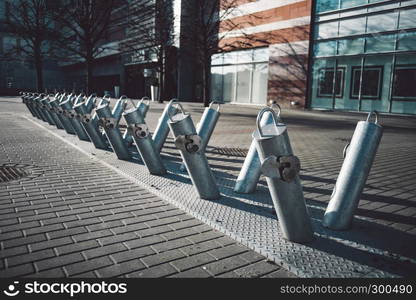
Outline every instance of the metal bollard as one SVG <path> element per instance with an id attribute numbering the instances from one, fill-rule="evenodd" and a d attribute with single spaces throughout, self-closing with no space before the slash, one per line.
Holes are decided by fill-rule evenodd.
<path id="1" fill-rule="evenodd" d="M 253 193 L 256 189 L 259 180 L 261 175 L 261 164 L 260 159 L 258 153 L 256 149 L 256 143 L 254 139 L 251 144 L 247 155 L 245 159 L 241 170 L 235 184 L 234 191 L 238 193 L 248 194 L 249 193 Z M 273 115 L 269 112 L 265 112 L 262 117 L 260 121 L 260 126 L 263 126 L 274 123 Z M 277 116 L 280 117 L 280 113 L 281 109 L 277 104 L 273 104 L 272 107 L 274 106 L 278 108 Z"/>
<path id="2" fill-rule="evenodd" d="M 119 159 L 126 160 L 130 160 L 131 156 L 119 130 L 118 125 L 118 121 L 114 116 L 109 106 L 109 102 L 105 103 L 102 103 L 96 108 L 96 112 L 99 119 L 98 124 L 103 127 L 106 136 L 113 150 Z M 123 101 L 123 110 L 125 105 L 125 99 L 121 99 L 118 101 Z M 118 110 L 121 104 L 117 106 Z M 113 112 L 118 112 L 114 109 L 113 109 Z"/>
<path id="3" fill-rule="evenodd" d="M 70 122 L 76 134 L 80 140 L 86 141 L 90 141 L 90 140 L 85 130 L 81 124 L 81 123 L 78 117 L 77 119 L 77 114 L 74 110 L 73 108 L 72 97 L 67 97 L 69 98 L 61 103 L 60 102 L 60 106 L 63 110 L 63 114 Z"/>
<path id="4" fill-rule="evenodd" d="M 74 109 L 80 121 L 88 136 L 94 145 L 98 149 L 107 149 L 108 147 L 107 143 L 105 138 L 99 129 L 98 122 L 98 118 L 91 115 L 92 111 L 94 107 L 96 98 L 95 93 L 86 100 L 78 103 L 74 105 Z"/>
<path id="5" fill-rule="evenodd" d="M 150 104 L 150 99 L 147 97 L 143 97 L 138 103 L 136 106 L 132 100 L 130 100 L 133 106 L 133 107 L 137 108 L 143 118 L 145 118 L 149 108 Z M 131 146 L 133 142 L 133 138 L 130 134 L 128 130 L 126 130 L 123 135 L 123 139 L 128 147 L 130 147 Z M 147 103 L 144 102 L 147 101 Z"/>
<path id="6" fill-rule="evenodd" d="M 169 120 L 168 124 L 175 138 L 175 145 L 180 151 L 181 156 L 191 180 L 199 195 L 203 199 L 211 200 L 219 198 L 220 194 L 213 174 L 210 168 L 202 147 L 202 142 L 201 137 L 196 134 L 196 130 L 192 120 L 189 114 L 185 114 L 183 109 L 179 102 L 177 104 L 180 108 L 181 112 L 172 116 L 172 113 L 168 113 Z"/>
<path id="7" fill-rule="evenodd" d="M 66 94 L 63 94 L 58 97 L 57 97 L 49 102 L 53 110 L 56 114 L 62 125 L 65 131 L 69 134 L 75 134 L 75 131 L 69 119 L 64 115 L 64 111 L 60 106 L 60 101 L 64 99 L 65 95 Z"/>
<path id="8" fill-rule="evenodd" d="M 280 227 L 283 234 L 284 238 L 290 241 L 300 243 L 305 243 L 313 240 L 313 232 L 311 222 L 305 202 L 299 177 L 300 165 L 299 159 L 293 154 L 288 135 L 286 125 L 278 122 L 278 118 L 275 112 L 271 108 L 267 107 L 259 112 L 257 119 L 257 130 L 253 133 L 253 137 L 256 142 L 256 148 L 260 158 L 262 172 L 266 177 L 271 196 L 277 215 Z M 260 125 L 260 121 L 265 112 L 270 112 L 274 119 L 274 123 L 263 126 Z"/>
<path id="9" fill-rule="evenodd" d="M 40 107 L 42 110 L 46 119 L 49 124 L 50 125 L 54 126 L 55 124 L 51 115 L 49 111 L 47 103 L 49 102 L 49 97 L 50 96 L 46 95 L 40 100 L 39 101 Z"/>
<path id="10" fill-rule="evenodd" d="M 173 114 L 177 112 L 177 108 L 174 107 L 173 104 L 177 103 L 177 99 L 172 99 L 165 107 L 164 111 L 159 119 L 158 124 L 155 130 L 153 135 L 153 139 L 155 146 L 156 150 L 160 153 L 163 146 L 169 133 L 169 127 L 168 123 L 169 119 L 169 114 Z"/>
<path id="11" fill-rule="evenodd" d="M 204 111 L 200 121 L 197 125 L 197 134 L 201 139 L 201 148 L 205 151 L 210 139 L 213 132 L 220 116 L 220 105 L 217 101 L 212 101 L 208 107 Z M 180 170 L 185 172 L 186 168 L 185 165 L 181 163 Z M 217 104 L 217 109 L 215 109 L 211 106 Z"/>
<path id="12" fill-rule="evenodd" d="M 37 106 L 37 102 L 36 104 L 35 99 L 40 95 L 38 94 L 33 94 L 28 98 L 28 102 L 32 108 L 35 113 L 36 117 L 40 120 L 43 120 L 41 116 L 41 114 Z"/>
<path id="13" fill-rule="evenodd" d="M 38 94 L 33 100 L 34 107 L 35 107 L 39 115 L 41 120 L 45 122 L 47 122 L 47 119 L 43 111 L 42 104 L 41 106 L 40 100 L 42 100 L 45 94 Z"/>
<path id="14" fill-rule="evenodd" d="M 49 114 L 53 120 L 55 124 L 58 129 L 64 129 L 64 128 L 54 109 L 51 105 L 50 102 L 49 98 L 45 103 L 46 107 L 47 110 Z M 59 96 L 57 95 L 53 96 L 55 97 L 55 98 Z"/>
<path id="15" fill-rule="evenodd" d="M 29 103 L 29 97 L 28 93 L 22 93 L 21 95 L 22 101 L 26 106 L 33 117 L 37 117 L 33 109 Z"/>
<path id="16" fill-rule="evenodd" d="M 129 134 L 133 139 L 144 163 L 149 170 L 150 174 L 157 175 L 161 175 L 166 174 L 166 170 L 161 159 L 159 152 L 157 152 L 155 146 L 148 128 L 145 122 L 144 117 L 140 110 L 142 109 L 138 106 L 130 109 L 123 114 L 126 121 L 128 125 L 128 130 Z"/>
<path id="17" fill-rule="evenodd" d="M 374 111 L 369 113 L 366 121 L 359 121 L 357 125 L 347 151 L 347 146 L 344 150 L 345 158 L 338 177 L 332 194 L 323 218 L 323 225 L 334 230 L 343 230 L 347 229 L 351 226 L 354 214 L 359 202 L 360 197 L 371 168 L 373 162 L 382 136 L 383 128 L 378 123 L 378 113 Z M 372 114 L 376 115 L 374 123 L 369 121 Z"/>

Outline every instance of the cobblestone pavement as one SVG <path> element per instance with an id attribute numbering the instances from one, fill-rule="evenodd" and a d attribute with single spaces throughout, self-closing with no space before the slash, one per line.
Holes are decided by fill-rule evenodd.
<path id="1" fill-rule="evenodd" d="M 0 183 L 0 277 L 234 277 L 294 277 L 290 273 L 262 256 L 199 221 L 98 162 L 68 145 L 39 127 L 30 125 L 27 120 L 9 111 L 19 111 L 22 107 L 0 99 L 0 164 L 19 168 L 27 175 L 18 180 Z"/>
<path id="2" fill-rule="evenodd" d="M 381 122 L 385 129 L 384 135 L 368 181 L 361 199 L 353 229 L 346 233 L 330 233 L 323 231 L 319 224 L 324 209 L 331 193 L 342 162 L 342 149 L 353 133 L 356 122 L 365 117 L 359 114 L 283 111 L 282 117 L 289 127 L 289 133 L 295 154 L 300 157 L 302 164 L 301 180 L 304 186 L 304 193 L 312 215 L 315 229 L 319 234 L 319 241 L 306 248 L 294 247 L 279 243 L 288 249 L 279 253 L 286 253 L 282 259 L 284 267 L 295 270 L 306 261 L 315 259 L 309 250 L 316 254 L 328 253 L 329 264 L 321 268 L 334 269 L 328 276 L 351 276 L 351 269 L 361 269 L 355 271 L 354 276 L 385 276 L 385 272 L 399 276 L 415 274 L 416 211 L 415 206 L 416 184 L 416 159 L 414 155 L 416 126 L 415 118 L 383 116 Z M 223 107 L 221 119 L 213 135 L 208 152 L 208 157 L 217 177 L 225 187 L 231 188 L 245 157 L 220 154 L 224 147 L 240 148 L 242 156 L 250 144 L 257 108 L 228 105 Z M 242 199 L 238 202 L 232 202 L 232 194 L 226 194 L 223 201 L 217 207 L 228 205 L 233 213 L 239 209 L 238 216 L 244 216 L 251 212 L 250 219 L 267 219 L 267 227 L 275 228 L 270 202 L 263 199 L 268 199 L 266 183 L 262 181 L 255 197 Z M 146 120 L 150 128 L 154 129 L 164 105 L 152 104 Z M 23 111 L 27 114 L 22 104 L 16 104 L 19 100 L 8 99 L 1 107 L 11 111 Z M 169 140 L 163 152 L 165 157 L 177 162 L 179 156 Z M 199 104 L 188 104 L 184 107 L 191 112 L 193 119 L 197 121 L 203 110 Z M 259 242 L 250 244 L 244 236 L 241 241 L 264 254 L 270 253 L 270 249 L 256 248 Z M 94 155 L 112 164 L 111 153 L 107 156 L 94 150 Z M 351 268 L 344 275 L 342 270 L 336 270 L 337 264 L 351 264 Z M 293 251 L 305 251 L 305 255 L 289 260 Z M 214 221 L 213 227 L 227 229 L 228 223 L 216 226 Z M 128 172 L 128 168 L 119 162 L 122 172 Z M 314 272 L 306 274 L 298 272 L 301 276 L 314 276 Z M 331 260 L 335 253 L 337 257 L 334 267 Z M 72 138 L 70 142 L 86 147 Z M 311 262 L 310 267 L 322 267 Z M 257 228 L 247 228 L 255 233 Z M 61 131 L 60 135 L 69 140 Z M 34 132 L 38 133 L 39 129 L 33 128 Z M 272 251 L 271 256 L 278 254 Z M 278 234 L 272 231 L 273 236 Z"/>

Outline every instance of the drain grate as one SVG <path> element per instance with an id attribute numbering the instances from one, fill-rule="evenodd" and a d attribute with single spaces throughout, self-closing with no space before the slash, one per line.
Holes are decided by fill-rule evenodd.
<path id="1" fill-rule="evenodd" d="M 212 153 L 214 153 L 222 155 L 240 157 L 246 157 L 248 153 L 248 149 L 242 148 L 237 148 L 221 147 L 217 147 L 212 150 Z"/>
<path id="2" fill-rule="evenodd" d="M 18 167 L 15 165 L 2 164 L 4 165 L 0 165 L 0 182 L 7 182 L 18 179 L 29 175 L 28 174 L 23 168 Z"/>

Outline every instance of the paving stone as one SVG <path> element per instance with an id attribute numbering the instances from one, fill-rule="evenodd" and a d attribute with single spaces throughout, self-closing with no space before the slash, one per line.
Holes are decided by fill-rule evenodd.
<path id="1" fill-rule="evenodd" d="M 201 268 L 197 268 L 193 269 L 178 273 L 171 276 L 168 277 L 175 278 L 205 278 L 212 277 L 210 274 L 203 269 Z"/>
<path id="2" fill-rule="evenodd" d="M 86 261 L 84 261 L 72 264 L 65 266 L 64 267 L 67 272 L 69 276 L 71 276 L 89 271 L 94 270 L 112 265 L 114 265 L 112 261 L 109 257 L 105 256 L 103 257 L 96 258 Z"/>
<path id="3" fill-rule="evenodd" d="M 177 271 L 170 264 L 166 263 L 156 266 L 155 266 L 149 269 L 146 269 L 128 274 L 127 275 L 128 278 L 157 278 L 166 277 L 173 274 L 177 273 Z"/>
<path id="4" fill-rule="evenodd" d="M 177 249 L 173 250 L 171 250 L 160 253 L 142 258 L 141 260 L 145 263 L 145 265 L 149 268 L 153 266 L 168 262 L 173 261 L 186 256 L 184 253 Z"/>
<path id="5" fill-rule="evenodd" d="M 142 263 L 137 259 L 133 260 L 132 260 L 118 264 L 107 267 L 97 270 L 97 273 L 102 277 L 106 278 L 110 277 L 114 277 L 142 270 L 146 268 L 144 264 Z"/>

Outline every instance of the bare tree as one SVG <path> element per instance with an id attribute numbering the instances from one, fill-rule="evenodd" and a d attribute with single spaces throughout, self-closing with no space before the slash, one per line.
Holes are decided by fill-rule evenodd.
<path id="1" fill-rule="evenodd" d="M 102 45 L 111 23 L 116 21 L 112 17 L 112 12 L 115 6 L 117 0 L 64 0 L 62 8 L 56 11 L 55 15 L 55 19 L 59 25 L 62 35 L 59 41 L 59 46 L 70 54 L 73 61 L 80 61 L 85 64 L 86 74 L 86 81 L 87 93 L 91 93 L 93 89 L 93 72 L 94 62 L 101 53 L 106 50 Z"/>
<path id="2" fill-rule="evenodd" d="M 8 16 L 6 20 L 7 31 L 22 41 L 16 44 L 11 50 L 8 57 L 21 59 L 21 56 L 16 54 L 25 53 L 24 59 L 28 59 L 33 61 L 36 71 L 37 91 L 43 91 L 43 65 L 45 58 L 51 55 L 53 42 L 57 37 L 57 32 L 54 26 L 51 14 L 53 7 L 51 1 L 41 0 L 17 0 L 9 2 Z"/>
<path id="3" fill-rule="evenodd" d="M 127 24 L 121 23 L 123 26 L 127 26 L 128 32 L 126 39 L 120 45 L 120 50 L 125 53 L 146 49 L 148 53 L 156 58 L 155 64 L 158 75 L 157 84 L 160 88 L 161 97 L 159 98 L 159 102 L 163 102 L 163 100 L 169 96 L 166 77 L 167 71 L 167 60 L 168 52 L 174 42 L 174 17 L 173 10 L 174 0 L 138 0 L 129 4 L 128 9 Z"/>
<path id="4" fill-rule="evenodd" d="M 245 33 L 244 28 L 252 26 L 255 18 L 242 21 L 234 22 L 233 15 L 238 12 L 241 1 L 237 0 L 215 0 L 211 1 L 199 0 L 185 0 L 188 7 L 188 14 L 184 16 L 185 22 L 189 31 L 184 38 L 192 45 L 189 49 L 195 49 L 196 57 L 196 63 L 200 72 L 202 87 L 202 99 L 205 106 L 209 106 L 210 98 L 211 64 L 211 57 L 213 54 L 231 50 L 252 47 L 253 43 L 259 44 L 261 41 Z M 227 34 L 222 34 L 228 32 L 236 32 L 238 31 L 245 39 L 229 39 Z"/>

